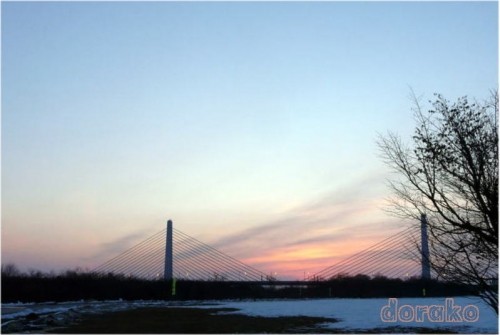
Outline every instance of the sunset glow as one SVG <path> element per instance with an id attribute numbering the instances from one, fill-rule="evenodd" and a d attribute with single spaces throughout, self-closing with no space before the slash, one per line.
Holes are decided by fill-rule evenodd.
<path id="1" fill-rule="evenodd" d="M 173 219 L 175 228 L 263 272 L 298 280 L 332 265 L 415 223 L 391 217 L 386 211 L 390 192 L 386 182 L 391 173 L 382 161 L 376 144 L 377 135 L 391 130 L 411 139 L 414 125 L 410 89 L 427 99 L 436 91 L 450 99 L 467 94 L 480 100 L 498 85 L 497 3 L 331 2 L 300 3 L 220 2 L 74 2 L 2 2 L 2 263 L 15 263 L 22 269 L 59 270 L 78 267 L 92 269 L 165 228 L 166 220 Z"/>

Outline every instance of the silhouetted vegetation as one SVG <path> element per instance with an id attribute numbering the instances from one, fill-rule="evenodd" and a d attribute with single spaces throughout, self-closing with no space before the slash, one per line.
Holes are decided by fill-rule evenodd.
<path id="1" fill-rule="evenodd" d="M 498 93 L 494 92 L 487 101 L 471 103 L 467 97 L 458 98 L 456 102 L 451 102 L 437 94 L 429 110 L 425 110 L 416 97 L 414 110 L 416 123 L 415 132 L 410 145 L 405 144 L 398 134 L 390 133 L 380 138 L 379 143 L 383 159 L 398 175 L 389 182 L 394 195 L 389 211 L 399 217 L 413 219 L 418 226 L 421 214 L 426 214 L 429 233 L 430 262 L 433 270 L 439 278 L 481 287 L 481 298 L 498 313 L 498 292 L 496 283 L 498 282 L 498 203 L 498 120 L 499 108 Z"/>
<path id="2" fill-rule="evenodd" d="M 349 276 L 340 275 L 324 281 L 284 283 L 254 282 L 196 281 L 180 280 L 176 282 L 175 296 L 172 292 L 172 282 L 161 280 L 148 280 L 112 274 L 99 274 L 74 270 L 58 274 L 48 274 L 35 271 L 28 273 L 20 273 L 14 265 L 2 266 L 2 302 L 42 302 L 46 301 L 97 300 L 121 299 L 128 300 L 144 299 L 179 300 L 232 299 L 296 298 L 357 297 L 361 298 L 376 297 L 406 297 L 475 295 L 480 292 L 472 286 L 430 280 L 424 281 L 417 278 L 411 278 L 407 280 L 387 278 L 381 276 L 371 277 L 364 275 Z"/>
<path id="3" fill-rule="evenodd" d="M 432 280 L 424 280 L 414 277 L 403 280 L 398 278 L 387 278 L 383 276 L 378 276 L 372 277 L 362 274 L 353 276 L 345 275 L 339 275 L 334 277 L 327 281 L 319 282 L 317 286 L 313 286 L 308 289 L 309 297 L 341 297 L 345 298 L 350 297 L 362 298 L 379 297 L 420 297 L 424 296 L 431 297 L 447 297 L 465 295 L 477 295 L 478 291 L 474 287 L 470 286 L 447 282 Z"/>

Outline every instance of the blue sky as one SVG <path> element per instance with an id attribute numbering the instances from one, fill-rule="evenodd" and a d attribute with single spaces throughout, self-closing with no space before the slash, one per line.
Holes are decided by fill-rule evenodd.
<path id="1" fill-rule="evenodd" d="M 28 267 L 48 269 L 80 265 L 92 267 L 116 252 L 163 228 L 165 220 L 172 217 L 177 228 L 249 261 L 258 256 L 255 249 L 277 254 L 263 267 L 279 269 L 280 242 L 304 250 L 310 247 L 291 240 L 286 231 L 292 226 L 303 239 L 320 241 L 340 229 L 362 232 L 367 244 L 383 235 L 385 230 L 401 225 L 383 213 L 387 169 L 379 159 L 375 142 L 377 134 L 392 130 L 410 138 L 413 125 L 409 87 L 427 100 L 437 91 L 450 99 L 465 95 L 481 99 L 498 86 L 498 12 L 496 3 L 389 3 L 165 3 L 3 3 L 2 8 L 2 259 Z M 273 241 L 257 242 L 236 238 L 275 225 Z M 348 233 L 342 241 L 353 248 L 364 244 Z M 328 250 L 338 250 L 333 242 L 316 252 L 327 258 Z"/>

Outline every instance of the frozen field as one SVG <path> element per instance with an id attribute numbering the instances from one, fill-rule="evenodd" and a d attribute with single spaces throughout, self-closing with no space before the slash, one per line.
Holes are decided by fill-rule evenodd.
<path id="1" fill-rule="evenodd" d="M 339 318 L 340 322 L 325 324 L 324 327 L 354 330 L 357 329 L 361 330 L 396 326 L 407 327 L 417 327 L 444 328 L 463 333 L 498 333 L 498 318 L 494 311 L 479 299 L 475 297 L 458 297 L 453 300 L 455 306 L 463 306 L 472 305 L 477 306 L 479 313 L 477 322 L 431 322 L 425 318 L 424 322 L 382 322 L 381 317 L 381 309 L 388 304 L 388 299 L 331 299 L 264 301 L 240 302 L 217 302 L 223 307 L 239 308 L 239 313 L 258 316 L 308 316 Z M 408 305 L 413 306 L 430 306 L 434 305 L 441 306 L 445 305 L 445 298 L 402 298 L 398 300 L 398 306 Z"/>
<path id="2" fill-rule="evenodd" d="M 10 323 L 16 322 L 33 313 L 39 316 L 38 321 L 48 317 L 60 326 L 80 314 L 90 314 L 144 307 L 157 307 L 186 306 L 204 308 L 225 307 L 238 309 L 238 311 L 232 312 L 255 316 L 309 316 L 334 318 L 340 321 L 335 323 L 324 323 L 323 327 L 350 330 L 380 329 L 397 326 L 402 327 L 415 327 L 444 328 L 462 333 L 498 333 L 498 319 L 495 313 L 479 299 L 474 297 L 459 297 L 453 299 L 453 304 L 462 308 L 469 305 L 477 307 L 478 314 L 476 320 L 472 322 L 431 322 L 425 316 L 423 322 L 404 322 L 400 320 L 393 322 L 383 322 L 381 318 L 381 310 L 384 306 L 388 306 L 388 299 L 322 299 L 300 300 L 271 300 L 249 301 L 190 301 L 186 302 L 142 301 L 135 301 L 127 302 L 119 300 L 114 301 L 94 302 L 87 301 L 75 302 L 32 304 L 2 304 L 2 329 Z M 405 305 L 415 308 L 419 306 L 445 306 L 445 298 L 403 298 L 398 300 L 396 308 Z"/>

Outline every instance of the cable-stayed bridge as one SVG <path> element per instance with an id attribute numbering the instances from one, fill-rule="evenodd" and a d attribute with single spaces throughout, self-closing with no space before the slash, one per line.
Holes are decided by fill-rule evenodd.
<path id="1" fill-rule="evenodd" d="M 269 275 L 241 262 L 198 240 L 176 229 L 172 229 L 171 237 L 169 236 L 167 227 L 117 256 L 94 269 L 94 272 L 103 273 L 111 273 L 147 279 L 171 278 L 191 280 L 238 281 L 253 281 L 274 280 Z M 169 261 L 169 251 L 171 247 L 171 257 Z M 167 273 L 172 270 L 171 274 Z"/>
<path id="2" fill-rule="evenodd" d="M 168 221 L 166 228 L 148 238 L 94 269 L 93 272 L 105 274 L 109 273 L 145 279 L 177 279 L 207 281 L 222 281 L 284 283 L 276 278 L 242 262 L 174 228 L 172 221 Z M 423 215 L 420 229 L 413 227 L 405 229 L 306 278 L 306 282 L 313 282 L 326 280 L 345 275 L 355 275 L 362 274 L 372 276 L 382 276 L 390 278 L 402 278 L 415 277 L 430 278 L 431 274 L 430 269 L 426 222 Z"/>
<path id="3" fill-rule="evenodd" d="M 421 276 L 422 269 L 418 266 L 422 263 L 422 255 L 420 245 L 421 231 L 415 227 L 410 227 L 386 238 L 379 242 L 344 259 L 335 264 L 324 269 L 308 277 L 307 279 L 319 281 L 341 276 L 362 274 L 372 276 L 382 276 L 392 278 L 404 278 Z"/>

